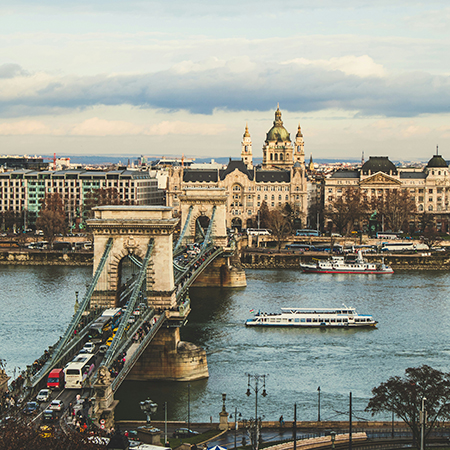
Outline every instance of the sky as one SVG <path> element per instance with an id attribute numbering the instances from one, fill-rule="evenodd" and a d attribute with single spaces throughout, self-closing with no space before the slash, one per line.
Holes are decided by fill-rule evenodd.
<path id="1" fill-rule="evenodd" d="M 254 157 L 261 157 L 266 133 L 271 128 L 278 103 L 284 124 L 294 139 L 299 123 L 303 129 L 306 158 L 360 159 L 363 152 L 365 156 L 388 156 L 393 160 L 428 160 L 437 151 L 450 160 L 450 5 L 447 1 L 383 0 L 284 0 L 190 0 L 79 0 L 75 2 L 63 0 L 0 0 L 0 155 L 99 155 L 134 156 L 239 157 L 244 130 L 247 122 L 252 139 Z"/>

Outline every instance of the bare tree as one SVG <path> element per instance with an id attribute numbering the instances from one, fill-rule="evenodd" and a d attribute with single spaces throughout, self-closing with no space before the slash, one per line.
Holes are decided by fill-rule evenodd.
<path id="1" fill-rule="evenodd" d="M 64 234 L 66 230 L 66 217 L 62 200 L 58 193 L 46 193 L 44 198 L 41 201 L 41 206 L 36 223 L 36 227 L 42 230 L 46 239 L 52 244 L 57 234 Z"/>
<path id="2" fill-rule="evenodd" d="M 420 435 L 420 423 L 419 418 L 423 401 L 428 418 L 425 424 L 425 438 L 429 435 L 438 420 L 448 420 L 450 412 L 450 374 L 441 372 L 426 365 L 416 368 L 407 368 L 403 378 L 396 376 L 390 378 L 372 390 L 373 397 L 369 401 L 366 411 L 370 411 L 374 415 L 380 412 L 393 412 L 406 423 L 413 433 L 413 448 Z"/>
<path id="3" fill-rule="evenodd" d="M 278 208 L 270 212 L 269 224 L 272 231 L 273 236 L 276 237 L 278 250 L 280 250 L 281 242 L 284 239 L 291 233 L 292 227 L 289 215 L 286 212 L 284 208 Z"/>
<path id="4" fill-rule="evenodd" d="M 366 196 L 358 189 L 352 188 L 343 189 L 343 194 L 330 203 L 329 208 L 324 214 L 330 219 L 340 234 L 345 235 L 349 235 L 356 223 L 360 229 L 362 222 L 365 219 L 368 213 L 368 204 Z"/>
<path id="5" fill-rule="evenodd" d="M 416 212 L 416 205 L 414 201 L 406 190 L 392 189 L 394 190 L 388 190 L 384 196 L 380 196 L 376 198 L 371 199 L 371 206 L 372 210 L 377 210 L 384 218 L 386 226 L 389 229 L 395 232 L 410 228 L 408 224 L 410 219 Z"/>

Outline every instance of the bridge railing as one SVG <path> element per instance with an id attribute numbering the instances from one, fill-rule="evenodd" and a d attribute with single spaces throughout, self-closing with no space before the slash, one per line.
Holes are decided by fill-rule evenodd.
<path id="1" fill-rule="evenodd" d="M 39 372 L 32 377 L 30 381 L 31 386 L 34 386 L 38 384 L 49 370 L 55 366 L 67 352 L 66 345 L 69 340 L 75 338 L 80 341 L 80 336 L 75 336 L 75 331 L 83 315 L 89 304 L 91 298 L 101 274 L 104 268 L 113 243 L 113 239 L 109 238 L 99 264 L 89 287 L 84 297 L 72 319 L 64 335 L 58 342 L 48 361 L 44 365 Z"/>
<path id="2" fill-rule="evenodd" d="M 219 247 L 209 255 L 206 258 L 190 275 L 179 289 L 176 295 L 177 301 L 178 302 L 181 300 L 188 289 L 196 279 L 209 264 L 223 252 L 223 248 Z M 190 268 L 191 269 L 195 264 L 194 262 Z"/>
<path id="3" fill-rule="evenodd" d="M 123 335 L 129 319 L 135 309 L 135 305 L 142 286 L 146 278 L 148 265 L 154 248 L 154 241 L 152 238 L 148 245 L 147 251 L 145 256 L 132 293 L 126 310 L 122 317 L 119 327 L 101 364 L 108 366 L 111 362 L 119 342 Z"/>
<path id="4" fill-rule="evenodd" d="M 162 313 L 159 317 L 157 321 L 153 324 L 149 332 L 145 336 L 134 353 L 126 360 L 125 364 L 122 369 L 112 383 L 112 390 L 116 391 L 120 385 L 132 369 L 140 357 L 147 347 L 149 343 L 153 338 L 159 330 L 166 319 L 166 313 Z"/>
<path id="5" fill-rule="evenodd" d="M 177 241 L 173 250 L 174 255 L 176 255 L 181 244 L 183 240 L 189 225 L 193 209 L 193 208 L 192 204 L 189 209 L 188 215 L 185 222 L 183 229 Z"/>

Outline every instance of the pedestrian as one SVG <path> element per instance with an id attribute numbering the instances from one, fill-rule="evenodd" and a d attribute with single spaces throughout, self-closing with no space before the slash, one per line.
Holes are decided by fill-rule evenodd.
<path id="1" fill-rule="evenodd" d="M 284 425 L 284 419 L 282 414 L 279 419 L 280 427 L 283 427 Z"/>

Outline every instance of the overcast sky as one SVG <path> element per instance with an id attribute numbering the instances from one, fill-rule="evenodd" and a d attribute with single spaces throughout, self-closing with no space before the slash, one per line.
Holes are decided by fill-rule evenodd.
<path id="1" fill-rule="evenodd" d="M 360 158 L 363 150 L 366 156 L 387 156 L 396 160 L 428 160 L 437 146 L 445 158 L 450 159 L 450 6 L 446 1 L 383 0 L 285 0 L 190 0 L 147 1 L 143 0 L 38 0 L 0 0 L 0 154 L 115 155 L 181 155 L 201 157 L 239 156 L 246 122 L 253 141 L 253 155 L 260 158 L 265 135 L 272 125 L 276 108 L 279 102 L 285 126 L 294 138 L 299 122 L 303 128 L 307 158 L 311 152 L 314 158 Z"/>

